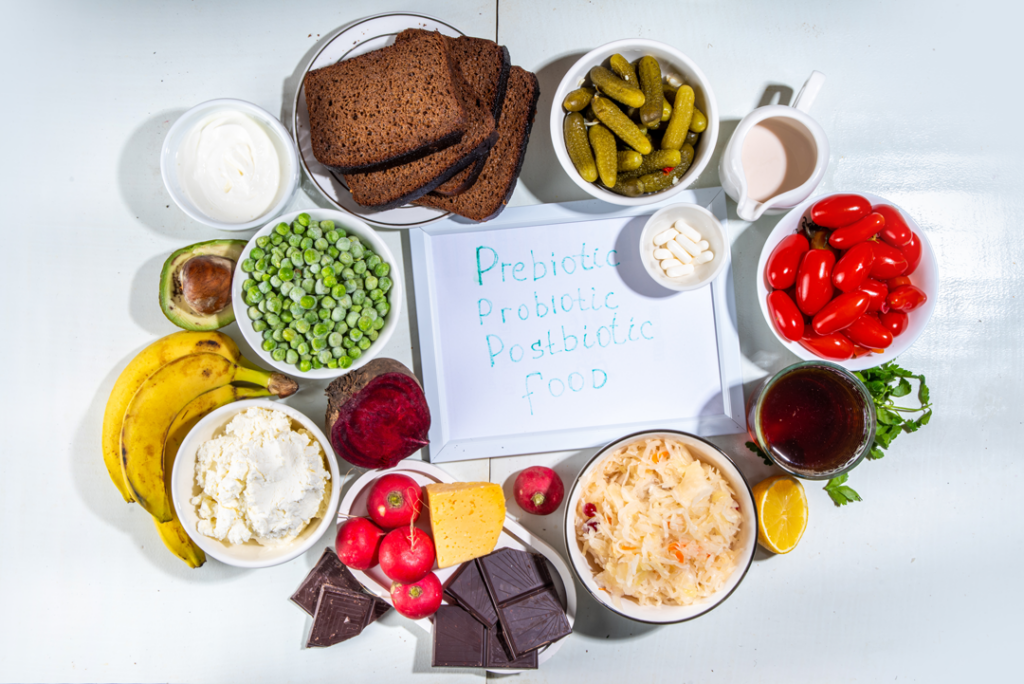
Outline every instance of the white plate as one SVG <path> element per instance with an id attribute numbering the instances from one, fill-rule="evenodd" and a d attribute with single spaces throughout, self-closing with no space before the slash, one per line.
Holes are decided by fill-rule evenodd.
<path id="1" fill-rule="evenodd" d="M 936 257 L 927 235 L 908 212 L 888 199 L 868 192 L 850 191 L 862 196 L 873 204 L 889 204 L 899 211 L 912 231 L 922 239 L 922 256 L 919 266 L 912 275 L 913 283 L 925 292 L 928 298 L 924 305 L 908 314 L 908 328 L 881 354 L 868 354 L 859 358 L 844 360 L 823 359 L 795 342 L 783 338 L 776 328 L 768 311 L 766 298 L 770 290 L 765 273 L 767 260 L 777 245 L 788 236 L 796 232 L 804 215 L 814 203 L 834 193 L 829 193 L 812 197 L 791 210 L 778 222 L 768 237 L 762 249 L 757 268 L 758 276 L 756 282 L 758 301 L 766 324 L 780 342 L 802 360 L 813 361 L 827 360 L 837 364 L 850 371 L 858 371 L 878 366 L 894 359 L 913 345 L 925 329 L 935 308 L 938 296 L 939 275 Z"/>
<path id="2" fill-rule="evenodd" d="M 301 163 L 310 179 L 330 202 L 339 209 L 353 214 L 374 225 L 386 228 L 405 229 L 421 226 L 447 217 L 450 213 L 410 204 L 394 209 L 377 211 L 355 204 L 342 175 L 329 169 L 317 161 L 313 155 L 309 130 L 309 121 L 304 86 L 305 73 L 393 44 L 395 35 L 408 28 L 417 28 L 431 31 L 436 30 L 445 35 L 456 37 L 463 35 L 461 31 L 437 19 L 421 14 L 388 13 L 368 17 L 342 27 L 326 38 L 323 45 L 303 71 L 303 78 L 296 92 L 292 130 Z"/>
<path id="3" fill-rule="evenodd" d="M 570 627 L 574 622 L 577 602 L 575 588 L 570 569 L 555 549 L 542 540 L 533 535 L 507 514 L 504 526 L 494 549 L 511 548 L 541 554 L 557 572 L 551 573 L 555 589 L 563 602 Z M 448 473 L 429 463 L 407 459 L 393 469 L 380 471 L 369 471 L 356 480 L 348 490 L 338 509 L 338 523 L 342 525 L 349 515 L 367 516 L 366 500 L 371 483 L 385 474 L 398 473 L 410 477 L 422 486 L 434 483 L 448 483 L 457 482 Z M 369 592 L 392 604 L 389 589 L 391 582 L 383 573 L 379 565 L 365 572 L 352 569 L 352 573 Z M 571 634 L 555 642 L 540 648 L 538 654 L 538 667 L 550 659 Z M 460 566 L 434 570 L 443 585 Z M 429 515 L 421 515 L 416 525 L 430 534 Z M 433 630 L 429 619 L 414 621 L 427 632 Z M 523 670 L 501 669 L 491 669 L 499 673 L 521 672 Z"/>

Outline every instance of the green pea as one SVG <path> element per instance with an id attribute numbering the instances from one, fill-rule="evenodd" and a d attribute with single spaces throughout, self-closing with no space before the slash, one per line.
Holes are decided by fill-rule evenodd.
<path id="1" fill-rule="evenodd" d="M 369 317 L 371 321 L 376 321 L 379 317 L 379 313 L 371 306 L 366 306 L 363 311 L 363 315 Z"/>
<path id="2" fill-rule="evenodd" d="M 372 320 L 366 316 L 362 315 L 357 322 L 357 326 L 360 331 L 364 332 L 370 329 L 372 325 Z"/>
<path id="3" fill-rule="evenodd" d="M 329 243 L 334 244 L 340 239 L 341 235 L 337 231 L 333 230 L 333 223 L 332 228 L 326 230 L 324 236 L 328 241 Z"/>
<path id="4" fill-rule="evenodd" d="M 277 343 L 271 339 L 265 339 L 261 346 L 264 351 L 271 351 L 277 347 Z"/>
<path id="5" fill-rule="evenodd" d="M 367 264 L 363 261 L 357 261 L 353 266 L 353 270 L 357 275 L 361 275 L 367 271 Z"/>
<path id="6" fill-rule="evenodd" d="M 365 249 L 363 245 L 357 242 L 353 241 L 351 251 L 352 256 L 356 259 L 362 259 L 365 255 Z"/>
<path id="7" fill-rule="evenodd" d="M 336 241 L 335 245 L 342 253 L 350 251 L 352 243 L 350 239 L 346 237 L 342 237 Z"/>
<path id="8" fill-rule="evenodd" d="M 385 320 L 382 318 L 378 318 L 373 321 L 373 327 L 372 325 L 373 330 L 381 330 L 385 324 Z"/>
<path id="9" fill-rule="evenodd" d="M 357 359 L 362 356 L 362 352 L 358 346 L 354 346 L 347 350 L 347 355 L 353 359 L 353 360 Z"/>
<path id="10" fill-rule="evenodd" d="M 304 372 L 309 372 L 312 368 L 312 364 L 310 360 L 303 359 L 298 363 L 298 367 L 299 371 Z"/>
<path id="11" fill-rule="evenodd" d="M 320 221 L 320 227 L 325 231 L 331 231 L 335 229 L 335 223 L 331 219 L 328 219 Z"/>
<path id="12" fill-rule="evenodd" d="M 276 329 L 272 331 L 271 339 L 278 343 L 283 342 L 282 329 Z"/>
<path id="13" fill-rule="evenodd" d="M 254 259 L 248 258 L 243 261 L 241 266 L 242 272 L 249 273 L 253 271 L 256 263 Z"/>
<path id="14" fill-rule="evenodd" d="M 273 327 L 280 323 L 280 318 L 276 314 L 272 312 L 267 312 L 264 319 L 269 326 Z"/>
<path id="15" fill-rule="evenodd" d="M 378 339 L 379 335 L 379 331 L 375 330 L 371 330 L 366 333 L 367 338 L 374 342 Z"/>
<path id="16" fill-rule="evenodd" d="M 328 310 L 334 309 L 337 305 L 336 301 L 332 297 L 328 296 L 324 296 L 320 302 L 321 307 Z"/>
<path id="17" fill-rule="evenodd" d="M 265 330 L 261 333 L 262 339 L 267 340 L 272 340 L 273 331 L 269 329 Z"/>
<path id="18" fill-rule="evenodd" d="M 377 288 L 378 284 L 378 278 L 372 275 L 367 275 L 364 280 L 364 288 L 369 291 Z"/>
<path id="19" fill-rule="evenodd" d="M 299 246 L 303 250 L 308 250 L 312 248 L 314 241 L 312 238 L 307 236 L 302 239 Z"/>
<path id="20" fill-rule="evenodd" d="M 269 274 L 265 273 L 260 273 L 256 278 L 257 281 L 262 282 L 267 282 L 269 281 L 271 277 Z"/>
<path id="21" fill-rule="evenodd" d="M 315 284 L 315 280 L 310 277 L 304 277 L 301 284 L 303 289 L 307 292 L 312 292 L 314 288 Z"/>
<path id="22" fill-rule="evenodd" d="M 378 303 L 384 300 L 384 293 L 379 287 L 375 289 L 370 291 L 367 295 L 372 302 Z"/>
<path id="23" fill-rule="evenodd" d="M 307 333 L 311 327 L 310 323 L 303 318 L 300 318 L 295 321 L 293 326 L 298 333 L 303 334 Z"/>
<path id="24" fill-rule="evenodd" d="M 311 238 L 315 240 L 323 238 L 323 232 L 319 226 L 311 224 L 310 228 L 307 232 L 307 235 Z"/>
<path id="25" fill-rule="evenodd" d="M 363 335 L 361 330 L 357 328 L 352 328 L 348 334 L 350 339 L 357 342 L 361 339 Z"/>
<path id="26" fill-rule="evenodd" d="M 356 345 L 355 341 L 346 336 L 342 343 L 342 347 L 347 350 L 353 349 Z"/>
<path id="27" fill-rule="evenodd" d="M 315 315 L 318 319 L 322 321 L 328 319 L 330 316 L 330 311 L 326 309 L 322 309 L 317 310 Z"/>
<path id="28" fill-rule="evenodd" d="M 352 295 L 352 300 L 355 305 L 362 305 L 366 298 L 366 292 L 361 289 L 357 289 Z"/>
<path id="29" fill-rule="evenodd" d="M 375 305 L 375 309 L 377 310 L 381 317 L 387 316 L 390 309 L 390 305 L 385 301 L 380 301 Z"/>
<path id="30" fill-rule="evenodd" d="M 266 248 L 270 243 L 270 237 L 266 235 L 256 238 L 255 243 L 258 248 Z"/>
<path id="31" fill-rule="evenodd" d="M 327 368 L 332 369 L 337 369 L 338 367 L 338 363 L 337 359 L 333 358 L 331 358 L 326 365 Z"/>
<path id="32" fill-rule="evenodd" d="M 284 361 L 286 357 L 288 351 L 282 347 L 278 347 L 273 350 L 271 355 L 273 360 L 280 362 Z"/>
<path id="33" fill-rule="evenodd" d="M 253 287 L 257 286 L 256 281 L 250 278 L 243 281 L 241 290 L 244 292 Z"/>
<path id="34" fill-rule="evenodd" d="M 314 248 L 321 252 L 325 252 L 329 245 L 328 241 L 321 236 L 314 241 Z"/>
<path id="35" fill-rule="evenodd" d="M 275 228 L 275 232 L 282 236 L 286 236 L 290 234 L 291 230 L 287 224 L 281 221 Z"/>
<path id="36" fill-rule="evenodd" d="M 316 220 L 311 218 L 308 228 L 319 228 L 320 226 L 320 222 Z"/>
<path id="37" fill-rule="evenodd" d="M 303 341 L 298 346 L 296 350 L 300 355 L 309 354 L 310 350 L 309 346 L 307 342 Z"/>
<path id="38" fill-rule="evenodd" d="M 326 339 L 318 337 L 313 339 L 311 346 L 312 350 L 318 352 L 326 348 L 327 344 Z"/>
<path id="39" fill-rule="evenodd" d="M 312 264 L 318 262 L 319 258 L 319 254 L 315 249 L 306 248 L 303 254 L 303 258 L 306 264 Z"/>
<path id="40" fill-rule="evenodd" d="M 312 358 L 312 354 L 308 352 L 305 354 L 300 354 L 300 360 L 310 361 Z"/>
<path id="41" fill-rule="evenodd" d="M 322 279 L 318 279 L 315 283 L 314 289 L 314 293 L 319 296 L 324 296 L 330 291 Z"/>
<path id="42" fill-rule="evenodd" d="M 285 238 L 275 232 L 270 237 L 270 244 L 276 246 L 280 245 L 285 242 Z"/>
<path id="43" fill-rule="evenodd" d="M 268 281 L 260 282 L 257 288 L 259 292 L 265 295 L 271 291 L 272 287 L 271 283 Z"/>
<path id="44" fill-rule="evenodd" d="M 346 324 L 350 327 L 355 327 L 360 317 L 359 313 L 352 311 L 347 316 L 345 320 Z"/>
<path id="45" fill-rule="evenodd" d="M 285 362 L 293 365 L 297 363 L 299 359 L 299 355 L 297 351 L 289 349 L 286 353 Z"/>
<path id="46" fill-rule="evenodd" d="M 361 312 L 363 307 L 359 305 L 355 304 L 354 303 L 350 310 L 352 312 L 359 313 Z"/>
<path id="47" fill-rule="evenodd" d="M 253 329 L 257 332 L 262 332 L 268 328 L 267 322 L 261 319 L 253 321 Z"/>
<path id="48" fill-rule="evenodd" d="M 332 332 L 328 337 L 328 344 L 332 347 L 339 347 L 343 338 L 342 334 L 338 332 Z"/>
<path id="49" fill-rule="evenodd" d="M 387 262 L 383 262 L 379 264 L 373 269 L 374 273 L 378 278 L 386 276 L 390 273 L 390 266 Z"/>
<path id="50" fill-rule="evenodd" d="M 328 365 L 333 359 L 333 357 L 330 351 L 326 349 L 320 351 L 316 358 L 324 365 Z"/>
<path id="51" fill-rule="evenodd" d="M 323 323 L 319 323 L 313 326 L 313 333 L 315 337 L 322 337 L 327 335 L 328 331 L 327 325 Z"/>
<path id="52" fill-rule="evenodd" d="M 303 212 L 296 217 L 295 222 L 304 227 L 310 225 L 311 218 L 308 213 Z"/>
<path id="53" fill-rule="evenodd" d="M 291 226 L 293 232 L 301 236 L 305 233 L 307 227 L 301 224 L 294 220 Z"/>
<path id="54" fill-rule="evenodd" d="M 315 263 L 308 266 L 307 270 L 311 276 L 318 276 L 321 269 L 320 263 Z"/>
<path id="55" fill-rule="evenodd" d="M 310 361 L 312 369 L 317 370 L 321 369 L 324 365 L 315 357 Z"/>
<path id="56" fill-rule="evenodd" d="M 327 248 L 327 254 L 333 258 L 331 259 L 338 259 L 340 252 L 335 246 L 332 245 Z"/>
<path id="57" fill-rule="evenodd" d="M 295 318 L 302 318 L 304 314 L 304 311 L 301 306 L 297 303 L 293 302 L 289 308 L 289 313 Z"/>
<path id="58" fill-rule="evenodd" d="M 288 311 L 282 311 L 280 314 L 282 320 L 285 324 L 289 324 L 292 322 L 293 318 L 292 314 Z"/>
<path id="59" fill-rule="evenodd" d="M 290 293 L 294 290 L 295 286 L 294 283 L 285 281 L 281 284 L 280 293 L 284 296 L 290 298 Z"/>
<path id="60" fill-rule="evenodd" d="M 338 358 L 338 364 L 340 368 L 345 369 L 350 368 L 352 364 L 352 360 L 349 355 L 345 355 Z"/>
<path id="61" fill-rule="evenodd" d="M 295 248 L 299 248 L 302 242 L 302 236 L 295 234 L 293 234 L 288 237 L 288 242 L 289 246 Z"/>
<path id="62" fill-rule="evenodd" d="M 250 251 L 249 257 L 258 261 L 263 258 L 266 254 L 265 250 L 258 246 L 254 246 Z"/>
<path id="63" fill-rule="evenodd" d="M 337 259 L 340 264 L 347 266 L 353 264 L 355 260 L 350 252 L 342 250 Z"/>
<path id="64" fill-rule="evenodd" d="M 337 303 L 340 308 L 345 309 L 350 309 L 353 303 L 351 296 L 347 293 L 343 293 L 341 297 L 337 298 Z"/>
<path id="65" fill-rule="evenodd" d="M 389 291 L 393 284 L 392 280 L 385 276 L 379 279 L 378 283 L 378 287 L 385 293 Z"/>
<path id="66" fill-rule="evenodd" d="M 263 300 L 263 293 L 259 291 L 258 287 L 253 287 L 246 291 L 245 299 L 245 303 L 251 306 L 257 304 Z"/>
<path id="67" fill-rule="evenodd" d="M 363 337 L 357 344 L 358 348 L 365 351 L 371 346 L 372 342 L 368 337 Z"/>
<path id="68" fill-rule="evenodd" d="M 288 296 L 293 302 L 298 303 L 302 297 L 306 295 L 306 291 L 300 286 L 295 286 L 289 291 Z"/>
<path id="69" fill-rule="evenodd" d="M 282 336 L 285 341 L 290 342 L 296 338 L 297 333 L 295 329 L 291 327 L 286 327 L 282 332 Z"/>
<path id="70" fill-rule="evenodd" d="M 346 315 L 346 310 L 339 307 L 335 307 L 331 312 L 331 320 L 335 322 L 339 322 L 343 321 Z"/>

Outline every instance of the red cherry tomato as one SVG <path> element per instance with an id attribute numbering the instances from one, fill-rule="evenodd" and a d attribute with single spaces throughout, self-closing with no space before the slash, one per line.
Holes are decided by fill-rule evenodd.
<path id="1" fill-rule="evenodd" d="M 882 280 L 888 280 L 904 274 L 908 267 L 908 261 L 901 251 L 885 243 L 876 242 L 874 247 L 875 261 L 870 272 L 870 277 Z"/>
<path id="2" fill-rule="evenodd" d="M 835 262 L 836 257 L 829 249 L 810 250 L 803 255 L 798 272 L 796 286 L 796 302 L 801 311 L 809 315 L 814 315 L 831 300 L 833 293 L 833 287 L 831 281 L 831 275 Z"/>
<path id="3" fill-rule="evenodd" d="M 832 274 L 832 281 L 836 288 L 843 292 L 848 292 L 859 289 L 862 282 L 867 278 L 875 260 L 872 242 L 863 242 L 853 246 L 837 261 Z"/>
<path id="4" fill-rule="evenodd" d="M 786 289 L 795 283 L 801 258 L 809 248 L 809 242 L 803 234 L 793 234 L 782 240 L 773 250 L 766 263 L 766 278 L 773 289 Z"/>
<path id="5" fill-rule="evenodd" d="M 904 275 L 893 278 L 886 281 L 886 285 L 890 291 L 904 285 L 911 285 L 912 283 L 909 277 Z"/>
<path id="6" fill-rule="evenodd" d="M 866 198 L 853 194 L 838 194 L 822 199 L 813 205 L 811 211 L 811 218 L 814 223 L 825 228 L 835 229 L 847 226 L 868 215 L 871 210 L 871 204 Z"/>
<path id="7" fill-rule="evenodd" d="M 852 224 L 836 230 L 829 236 L 829 244 L 837 249 L 846 250 L 857 244 L 873 238 L 883 227 L 885 223 L 884 217 L 880 214 L 873 212 Z"/>
<path id="8" fill-rule="evenodd" d="M 864 315 L 857 319 L 843 331 L 845 335 L 856 344 L 871 348 L 884 349 L 892 345 L 893 337 L 891 332 L 885 328 L 877 318 L 869 315 Z"/>
<path id="9" fill-rule="evenodd" d="M 891 311 L 883 313 L 879 316 L 879 321 L 894 337 L 898 336 L 904 332 L 908 326 L 908 318 L 907 314 L 899 311 Z"/>
<path id="10" fill-rule="evenodd" d="M 910 275 L 914 273 L 920 263 L 922 256 L 922 248 L 920 238 L 916 234 L 912 233 L 911 241 L 900 249 L 909 264 L 904 272 L 905 275 Z"/>
<path id="11" fill-rule="evenodd" d="M 824 336 L 818 335 L 808 328 L 799 343 L 803 347 L 819 357 L 832 360 L 848 360 L 854 355 L 854 344 L 841 333 L 834 333 Z"/>
<path id="12" fill-rule="evenodd" d="M 770 315 L 777 331 L 785 338 L 791 341 L 799 341 L 804 334 L 805 326 L 803 316 L 795 303 L 787 293 L 781 290 L 775 290 L 767 295 L 767 303 Z"/>
<path id="13" fill-rule="evenodd" d="M 885 225 L 879 234 L 882 240 L 895 247 L 901 248 L 910 242 L 913 234 L 898 210 L 894 206 L 880 204 L 872 207 L 872 210 L 882 215 L 885 220 Z"/>
<path id="14" fill-rule="evenodd" d="M 812 325 L 814 332 L 820 335 L 827 335 L 845 329 L 866 313 L 870 301 L 870 297 L 867 293 L 857 291 L 837 296 L 822 308 L 813 318 Z"/>
<path id="15" fill-rule="evenodd" d="M 927 301 L 927 296 L 923 291 L 912 285 L 905 285 L 889 292 L 887 302 L 892 310 L 906 313 L 917 309 Z"/>
<path id="16" fill-rule="evenodd" d="M 870 312 L 876 312 L 881 310 L 884 305 L 887 309 L 886 299 L 889 290 L 886 284 L 869 277 L 864 279 L 859 288 L 860 291 L 869 295 L 870 299 L 868 310 Z"/>

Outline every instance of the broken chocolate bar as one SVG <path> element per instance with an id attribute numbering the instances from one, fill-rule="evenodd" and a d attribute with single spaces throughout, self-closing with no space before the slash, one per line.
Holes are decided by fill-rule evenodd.
<path id="1" fill-rule="evenodd" d="M 363 587 L 340 560 L 333 549 L 326 548 L 317 563 L 310 571 L 298 589 L 290 598 L 295 603 L 310 615 L 314 615 L 321 587 L 327 585 L 343 588 L 359 593 L 366 593 Z M 371 596 L 374 602 L 373 610 L 371 614 L 371 623 L 382 616 L 390 609 L 390 605 L 380 598 Z"/>
<path id="2" fill-rule="evenodd" d="M 467 611 L 458 606 L 442 605 L 434 615 L 432 665 L 436 667 L 483 667 L 485 662 L 485 627 Z"/>
<path id="3" fill-rule="evenodd" d="M 498 617 L 482 575 L 475 559 L 463 564 L 450 579 L 445 587 L 445 593 L 487 627 L 493 627 L 497 621 Z"/>
<path id="4" fill-rule="evenodd" d="M 486 643 L 486 660 L 485 664 L 486 668 L 503 669 L 538 669 L 538 651 L 534 650 L 529 652 L 517 659 L 513 659 L 508 653 L 504 637 L 501 633 L 501 626 L 497 624 L 487 630 Z"/>
<path id="5" fill-rule="evenodd" d="M 358 635 L 369 622 L 373 607 L 373 598 L 363 593 L 327 585 L 322 585 L 306 647 L 325 647 L 334 645 Z"/>
<path id="6" fill-rule="evenodd" d="M 486 585 L 493 601 L 496 606 L 514 598 L 519 597 L 551 584 L 551 579 L 543 558 L 537 555 L 510 548 L 503 548 L 479 559 L 481 571 Z"/>

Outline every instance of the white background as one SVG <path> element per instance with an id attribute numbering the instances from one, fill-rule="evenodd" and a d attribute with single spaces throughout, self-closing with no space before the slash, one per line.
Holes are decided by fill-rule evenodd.
<path id="1" fill-rule="evenodd" d="M 558 80 L 572 62 L 595 46 L 620 38 L 643 37 L 671 43 L 695 59 L 714 86 L 723 119 L 719 151 L 739 119 L 776 90 L 788 98 L 815 68 L 829 77 L 812 111 L 829 136 L 833 155 L 821 191 L 872 191 L 902 205 L 929 234 L 942 270 L 941 295 L 930 327 L 900 362 L 928 377 L 936 407 L 933 423 L 917 434 L 900 436 L 884 461 L 861 465 L 849 480 L 865 501 L 837 510 L 817 485 L 809 484 L 810 525 L 797 551 L 782 557 L 759 555 L 743 584 L 723 606 L 689 624 L 657 628 L 625 622 L 583 598 L 574 634 L 544 670 L 519 676 L 519 682 L 740 682 L 1011 681 L 1016 678 L 1023 593 L 1024 530 L 1020 518 L 1022 407 L 1022 199 L 1019 4 L 1007 2 L 824 2 L 809 0 L 647 3 L 608 0 L 555 2 L 442 0 L 431 2 L 287 2 L 5 2 L 0 23 L 0 142 L 5 300 L 0 344 L 7 382 L 0 406 L 0 679 L 7 681 L 479 682 L 482 673 L 430 670 L 430 640 L 393 613 L 352 641 L 326 650 L 302 650 L 309 619 L 287 600 L 321 550 L 277 568 L 242 572 L 213 562 L 191 571 L 165 551 L 141 508 L 124 505 L 108 480 L 99 452 L 101 413 L 114 380 L 138 349 L 174 329 L 156 306 L 158 269 L 172 249 L 222 235 L 186 218 L 165 194 L 158 171 L 158 148 L 171 123 L 189 106 L 218 96 L 243 98 L 276 113 L 289 107 L 299 73 L 321 34 L 370 13 L 421 8 L 469 33 L 506 43 L 514 62 L 539 74 L 543 96 L 514 204 L 584 199 L 556 162 L 545 124 Z M 749 225 L 730 219 L 737 311 L 748 392 L 759 378 L 796 360 L 777 343 L 759 312 L 753 269 L 774 217 Z M 587 451 L 448 465 L 454 476 L 504 483 L 529 463 L 551 463 L 569 482 L 593 452 Z M 752 482 L 771 472 L 746 454 L 738 436 L 715 440 L 738 459 Z M 307 383 L 290 403 L 313 417 L 324 411 L 323 384 Z M 405 318 L 387 353 L 414 364 L 414 341 Z M 525 525 L 558 545 L 560 513 L 544 519 L 522 516 Z M 292 210 L 324 203 L 305 183 Z M 716 160 L 697 181 L 702 188 L 718 185 Z M 383 234 L 397 255 L 407 243 L 399 233 Z"/>

